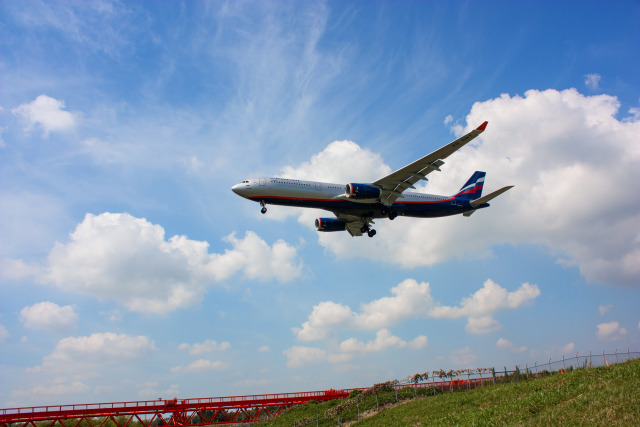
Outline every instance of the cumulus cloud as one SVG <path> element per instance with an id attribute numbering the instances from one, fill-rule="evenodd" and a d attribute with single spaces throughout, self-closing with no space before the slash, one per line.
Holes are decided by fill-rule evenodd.
<path id="1" fill-rule="evenodd" d="M 189 354 L 194 355 L 211 352 L 228 350 L 231 346 L 229 342 L 224 342 L 218 343 L 215 341 L 207 338 L 204 342 L 200 343 L 196 343 L 192 345 L 185 343 L 180 344 L 178 348 L 181 350 L 188 350 Z"/>
<path id="2" fill-rule="evenodd" d="M 353 239 L 346 233 L 318 233 L 319 243 L 341 257 L 359 256 L 409 267 L 431 265 L 456 257 L 486 257 L 492 245 L 526 243 L 543 245 L 569 265 L 576 265 L 587 281 L 633 287 L 640 282 L 640 198 L 629 196 L 635 194 L 635 183 L 640 181 L 640 147 L 636 142 L 640 129 L 640 121 L 633 119 L 620 121 L 616 117 L 620 104 L 616 98 L 608 95 L 586 96 L 573 89 L 560 91 L 550 90 L 529 90 L 522 96 L 507 95 L 474 104 L 466 119 L 468 132 L 487 119 L 490 124 L 486 131 L 469 146 L 449 157 L 442 174 L 430 175 L 429 187 L 418 187 L 422 191 L 437 194 L 453 194 L 474 170 L 487 170 L 486 191 L 512 184 L 515 188 L 494 201 L 491 208 L 479 212 L 469 218 L 458 216 L 434 219 L 399 218 L 394 221 L 379 221 L 376 225 L 378 233 L 374 239 Z M 285 168 L 291 176 L 345 183 L 355 179 L 376 180 L 392 169 L 381 165 L 381 158 L 354 144 L 334 143 L 300 167 Z M 300 221 L 312 228 L 315 213 L 308 210 L 300 214 Z M 444 145 L 448 140 L 433 143 L 433 148 Z"/>
<path id="3" fill-rule="evenodd" d="M 451 363 L 455 364 L 454 365 L 468 368 L 475 363 L 478 357 L 467 345 L 467 347 L 453 351 L 450 356 Z"/>
<path id="4" fill-rule="evenodd" d="M 48 301 L 42 302 L 23 308 L 20 313 L 20 320 L 27 329 L 44 330 L 54 332 L 65 332 L 74 329 L 77 324 L 78 316 L 73 307 L 69 305 L 61 307 L 54 303 Z"/>
<path id="5" fill-rule="evenodd" d="M 362 305 L 360 312 L 355 312 L 348 306 L 331 301 L 322 302 L 314 306 L 307 320 L 300 327 L 291 328 L 299 341 L 317 341 L 326 339 L 329 335 L 339 329 L 366 330 L 385 328 L 398 324 L 410 317 L 445 319 L 454 319 L 468 316 L 467 332 L 475 334 L 493 332 L 499 329 L 499 323 L 489 316 L 504 309 L 515 309 L 531 302 L 541 294 L 538 286 L 526 283 L 512 293 L 491 280 L 485 281 L 483 287 L 468 297 L 462 299 L 460 305 L 455 307 L 441 305 L 432 299 L 429 283 L 419 283 L 412 279 L 408 279 L 391 289 L 393 296 L 381 298 Z"/>
<path id="6" fill-rule="evenodd" d="M 340 351 L 345 353 L 356 352 L 376 352 L 385 350 L 389 348 L 402 348 L 406 347 L 417 348 L 424 348 L 428 342 L 427 337 L 422 335 L 417 337 L 409 343 L 396 336 L 392 335 L 388 329 L 381 329 L 376 334 L 375 340 L 365 343 L 354 338 L 350 338 L 344 341 L 340 345 Z"/>
<path id="7" fill-rule="evenodd" d="M 384 297 L 363 305 L 360 313 L 353 312 L 350 307 L 330 301 L 322 302 L 313 307 L 312 312 L 307 321 L 303 323 L 301 328 L 292 329 L 300 341 L 315 341 L 324 339 L 332 329 L 376 329 L 389 327 L 399 323 L 408 317 L 425 316 L 426 312 L 433 304 L 429 283 L 419 283 L 412 279 L 408 279 L 391 289 L 392 297 Z"/>
<path id="8" fill-rule="evenodd" d="M 65 106 L 64 101 L 53 98 L 43 94 L 39 96 L 32 102 L 23 104 L 13 109 L 12 112 L 23 119 L 25 122 L 27 131 L 31 129 L 35 126 L 39 126 L 43 132 L 43 137 L 47 137 L 52 132 L 61 132 L 75 129 L 77 119 L 74 114 L 64 110 Z"/>
<path id="9" fill-rule="evenodd" d="M 327 354 L 324 350 L 317 348 L 301 346 L 294 346 L 284 350 L 283 353 L 287 358 L 286 366 L 292 368 L 300 367 L 311 364 L 315 364 L 323 362 L 327 360 Z"/>
<path id="10" fill-rule="evenodd" d="M 485 334 L 498 331 L 501 327 L 499 323 L 494 319 L 490 316 L 483 316 L 481 317 L 469 317 L 465 329 L 468 333 L 473 334 Z"/>
<path id="11" fill-rule="evenodd" d="M 607 341 L 613 341 L 618 340 L 624 338 L 627 334 L 626 328 L 620 326 L 620 324 L 616 321 L 612 321 L 610 322 L 597 325 L 597 329 L 598 329 L 596 334 L 599 339 Z"/>
<path id="12" fill-rule="evenodd" d="M 567 354 L 571 354 L 575 349 L 575 345 L 572 341 L 561 348 L 560 352 L 564 355 Z"/>
<path id="13" fill-rule="evenodd" d="M 280 239 L 270 246 L 253 232 L 247 232 L 242 239 L 232 234 L 223 239 L 233 247 L 221 253 L 209 253 L 209 243 L 189 239 L 185 236 L 174 236 L 165 241 L 164 229 L 160 226 L 124 213 L 104 213 L 99 215 L 87 214 L 84 219 L 71 234 L 69 243 L 57 243 L 48 255 L 46 271 L 40 276 L 40 281 L 53 284 L 61 289 L 86 294 L 102 299 L 114 300 L 132 311 L 155 313 L 163 313 L 197 304 L 210 284 L 222 281 L 240 272 L 250 279 L 288 281 L 300 276 L 302 267 L 295 248 Z"/>
<path id="14" fill-rule="evenodd" d="M 527 347 L 525 346 L 516 347 L 515 344 L 508 340 L 504 338 L 499 338 L 496 344 L 496 347 L 502 349 L 509 350 L 510 352 L 517 353 L 523 352 L 527 350 Z"/>
<path id="15" fill-rule="evenodd" d="M 10 335 L 6 328 L 2 325 L 0 323 L 0 343 L 1 343 L 9 337 Z"/>
<path id="16" fill-rule="evenodd" d="M 143 362 L 150 352 L 156 350 L 153 341 L 145 336 L 135 336 L 107 332 L 78 337 L 66 337 L 58 342 L 52 353 L 43 358 L 41 365 L 26 369 L 26 375 L 33 374 L 37 384 L 55 386 L 64 389 L 72 384 L 79 382 L 84 387 L 89 387 L 92 379 L 102 383 L 98 386 L 105 386 L 105 378 L 113 376 L 133 375 Z M 12 394 L 20 395 L 20 390 L 14 390 Z"/>
<path id="17" fill-rule="evenodd" d="M 205 360 L 206 359 L 199 359 L 185 366 L 179 365 L 171 368 L 170 373 L 189 373 L 211 371 L 218 370 L 222 370 L 228 368 L 229 364 L 225 362 Z"/>

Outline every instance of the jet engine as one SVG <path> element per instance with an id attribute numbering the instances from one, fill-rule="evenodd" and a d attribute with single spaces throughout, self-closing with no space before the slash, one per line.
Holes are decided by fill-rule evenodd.
<path id="1" fill-rule="evenodd" d="M 346 225 L 343 221 L 333 218 L 317 218 L 315 221 L 315 226 L 318 231 L 329 232 L 338 231 L 342 231 L 346 229 Z"/>
<path id="2" fill-rule="evenodd" d="M 368 184 L 348 183 L 345 188 L 345 192 L 349 198 L 356 199 L 376 199 L 380 197 L 381 191 L 380 189 L 374 186 Z"/>

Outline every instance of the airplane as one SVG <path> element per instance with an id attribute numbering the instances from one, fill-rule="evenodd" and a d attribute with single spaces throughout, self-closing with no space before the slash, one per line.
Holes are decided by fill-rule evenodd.
<path id="1" fill-rule="evenodd" d="M 443 160 L 478 136 L 485 130 L 488 122 L 484 121 L 479 127 L 454 141 L 394 172 L 372 183 L 356 183 L 340 184 L 281 178 L 261 178 L 244 180 L 231 188 L 233 192 L 243 197 L 260 203 L 263 215 L 267 212 L 267 204 L 323 209 L 333 213 L 336 218 L 317 218 L 314 223 L 317 230 L 323 232 L 347 231 L 353 236 L 361 236 L 365 233 L 372 238 L 377 232 L 371 226 L 377 218 L 386 218 L 393 220 L 399 216 L 426 218 L 439 217 L 460 214 L 469 217 L 477 210 L 491 206 L 488 202 L 514 186 L 506 186 L 483 197 L 482 193 L 486 172 L 476 171 L 456 194 L 449 196 L 444 196 L 408 191 L 417 188 L 413 185 L 421 180 L 428 181 L 427 175 L 434 171 L 441 171 L 440 167 L 444 164 Z"/>

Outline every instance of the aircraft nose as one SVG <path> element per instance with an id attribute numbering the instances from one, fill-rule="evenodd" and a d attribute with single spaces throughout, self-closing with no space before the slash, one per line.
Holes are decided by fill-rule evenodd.
<path id="1" fill-rule="evenodd" d="M 244 182 L 243 183 L 239 183 L 231 187 L 231 190 L 235 193 L 239 195 L 244 197 L 247 193 L 247 190 L 249 187 L 248 183 Z"/>

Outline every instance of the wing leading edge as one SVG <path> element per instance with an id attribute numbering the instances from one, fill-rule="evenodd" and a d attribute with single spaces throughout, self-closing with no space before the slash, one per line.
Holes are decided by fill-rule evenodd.
<path id="1" fill-rule="evenodd" d="M 402 194 L 407 188 L 415 188 L 414 184 L 421 180 L 428 180 L 427 175 L 433 171 L 440 171 L 440 166 L 444 164 L 443 160 L 468 143 L 482 133 L 486 128 L 488 122 L 486 121 L 479 127 L 454 141 L 398 170 L 372 183 L 375 186 L 381 189 L 381 203 L 387 206 L 391 206 Z"/>

